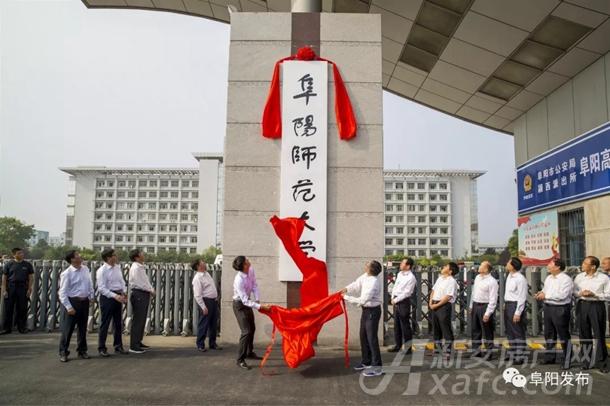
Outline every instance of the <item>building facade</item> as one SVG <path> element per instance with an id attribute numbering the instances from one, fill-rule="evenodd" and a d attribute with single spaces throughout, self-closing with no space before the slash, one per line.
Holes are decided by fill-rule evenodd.
<path id="1" fill-rule="evenodd" d="M 37 245 L 39 241 L 45 241 L 49 244 L 49 233 L 48 231 L 38 230 L 34 230 L 34 234 L 32 236 L 28 241 L 29 246 L 33 246 Z"/>
<path id="2" fill-rule="evenodd" d="M 218 204 L 222 199 L 219 179 L 222 173 L 222 154 L 194 154 L 201 168 L 126 168 L 84 167 L 60 168 L 70 175 L 66 227 L 66 244 L 102 250 L 109 247 L 122 250 L 128 250 L 138 247 L 148 253 L 155 254 L 165 251 L 195 254 L 210 246 L 220 247 L 220 212 Z"/>
<path id="3" fill-rule="evenodd" d="M 384 175 L 385 227 L 385 255 L 406 255 L 419 258 L 429 258 L 438 255 L 445 258 L 454 258 L 470 256 L 478 251 L 478 227 L 476 179 L 485 172 L 458 170 L 452 171 L 404 170 L 386 170 Z"/>

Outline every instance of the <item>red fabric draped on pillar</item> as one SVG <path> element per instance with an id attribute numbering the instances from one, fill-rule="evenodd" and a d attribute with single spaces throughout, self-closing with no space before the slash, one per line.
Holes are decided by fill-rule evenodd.
<path id="1" fill-rule="evenodd" d="M 324 323 L 344 313 L 345 317 L 345 336 L 344 341 L 346 365 L 349 366 L 349 357 L 347 349 L 348 331 L 347 315 L 340 291 L 328 296 L 328 283 L 326 263 L 317 259 L 309 257 L 300 247 L 298 243 L 305 226 L 305 220 L 298 218 L 287 218 L 283 219 L 273 216 L 270 221 L 288 253 L 304 276 L 301 288 L 301 301 L 302 307 L 294 309 L 288 309 L 278 306 L 271 306 L 270 311 L 260 311 L 270 317 L 274 324 L 273 338 L 261 363 L 262 368 L 270 354 L 274 342 L 276 329 L 280 331 L 283 339 L 282 347 L 285 361 L 289 367 L 296 368 L 299 364 L 315 355 L 313 345 Z"/>
<path id="2" fill-rule="evenodd" d="M 288 60 L 311 61 L 325 61 L 329 63 L 333 66 L 333 76 L 335 84 L 335 112 L 339 135 L 342 140 L 348 140 L 356 137 L 357 125 L 350 99 L 340 73 L 335 63 L 331 61 L 318 57 L 310 47 L 303 47 L 298 50 L 297 54 L 277 61 L 275 65 L 269 92 L 263 113 L 262 124 L 262 128 L 263 136 L 269 138 L 281 138 L 282 128 L 280 86 L 280 67 L 281 63 Z"/>

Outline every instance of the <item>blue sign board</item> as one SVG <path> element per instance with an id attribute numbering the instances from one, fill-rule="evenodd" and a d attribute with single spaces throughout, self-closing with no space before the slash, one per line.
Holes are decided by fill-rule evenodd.
<path id="1" fill-rule="evenodd" d="M 610 193 L 610 122 L 601 126 L 567 142 L 539 156 L 517 168 L 518 204 L 518 210 L 520 214 L 565 204 L 604 194 Z"/>

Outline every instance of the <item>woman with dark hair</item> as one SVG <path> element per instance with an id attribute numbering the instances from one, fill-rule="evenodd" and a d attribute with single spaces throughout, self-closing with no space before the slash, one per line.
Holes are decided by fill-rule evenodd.
<path id="1" fill-rule="evenodd" d="M 361 363 L 353 368 L 357 371 L 363 371 L 362 374 L 367 377 L 378 376 L 382 374 L 382 363 L 378 338 L 378 329 L 381 316 L 381 293 L 380 282 L 378 276 L 382 271 L 382 265 L 377 261 L 374 260 L 367 263 L 364 269 L 364 273 L 341 291 L 345 300 L 358 305 L 362 307 L 362 314 L 360 322 L 360 341 L 362 358 Z"/>

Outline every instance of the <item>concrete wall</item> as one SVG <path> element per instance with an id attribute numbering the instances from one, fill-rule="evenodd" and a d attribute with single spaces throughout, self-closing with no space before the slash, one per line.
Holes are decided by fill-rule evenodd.
<path id="1" fill-rule="evenodd" d="M 514 130 L 516 165 L 518 166 L 542 153 L 586 132 L 610 120 L 610 53 L 607 53 L 566 83 L 545 98 L 516 120 Z M 585 223 L 586 254 L 602 257 L 610 255 L 610 195 L 558 207 L 558 212 L 584 207 Z"/>
<path id="2" fill-rule="evenodd" d="M 194 154 L 199 164 L 199 188 L 198 211 L 197 242 L 197 252 L 200 253 L 211 246 L 217 246 L 220 241 L 217 241 L 217 231 L 219 192 L 219 183 L 220 167 L 222 159 L 222 155 L 208 154 Z"/>
<path id="3" fill-rule="evenodd" d="M 75 177 L 75 196 L 73 234 L 73 245 L 80 247 L 92 247 L 93 243 L 94 210 L 95 200 L 96 176 L 80 175 Z"/>
<path id="4" fill-rule="evenodd" d="M 607 53 L 566 83 L 546 97 L 515 121 L 514 129 L 515 151 L 516 165 L 518 166 L 543 153 L 610 120 L 610 53 Z"/>
<path id="5" fill-rule="evenodd" d="M 234 272 L 231 268 L 233 257 L 242 254 L 248 256 L 256 270 L 261 292 L 261 301 L 287 306 L 287 284 L 278 281 L 278 259 L 280 244 L 269 222 L 270 217 L 279 213 L 280 152 L 281 140 L 264 139 L 261 134 L 260 121 L 275 61 L 290 55 L 295 31 L 292 26 L 293 16 L 289 13 L 237 13 L 232 15 L 228 96 L 227 129 L 225 144 L 225 196 L 223 238 L 223 267 L 222 332 L 223 340 L 234 341 L 239 335 L 238 325 L 232 313 L 231 303 Z M 319 38 L 320 54 L 338 64 L 350 95 L 359 125 L 357 138 L 349 142 L 339 140 L 334 113 L 334 87 L 329 83 L 328 180 L 328 245 L 327 260 L 330 292 L 338 290 L 361 274 L 365 261 L 383 257 L 383 167 L 381 57 L 381 24 L 379 15 L 357 14 L 321 14 Z M 343 339 L 343 318 L 327 324 L 320 336 L 319 342 L 339 345 Z M 256 342 L 268 342 L 272 325 L 266 316 L 256 314 L 257 329 Z M 358 342 L 357 328 L 360 311 L 352 308 L 350 312 L 351 342 Z"/>

